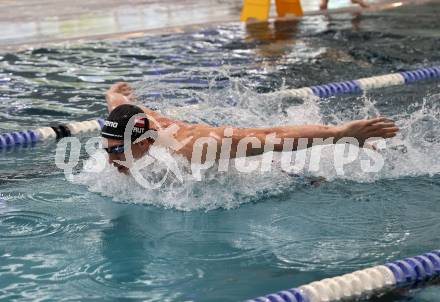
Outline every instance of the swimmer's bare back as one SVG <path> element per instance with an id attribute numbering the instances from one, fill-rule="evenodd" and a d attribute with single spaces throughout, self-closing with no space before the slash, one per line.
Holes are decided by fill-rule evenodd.
<path id="1" fill-rule="evenodd" d="M 231 159 L 241 155 L 237 150 L 240 140 L 247 137 L 255 137 L 261 142 L 260 147 L 246 148 L 245 156 L 252 156 L 259 155 L 265 152 L 264 147 L 266 143 L 273 144 L 273 151 L 277 152 L 288 151 L 283 149 L 284 143 L 286 139 L 294 139 L 292 150 L 297 150 L 298 146 L 298 139 L 308 139 L 307 147 L 311 147 L 314 139 L 322 138 L 320 139 L 334 138 L 333 143 L 344 137 L 356 138 L 361 146 L 366 140 L 373 137 L 390 138 L 395 136 L 399 129 L 392 120 L 382 117 L 362 120 L 358 120 L 336 126 L 330 125 L 306 125 L 284 126 L 261 128 L 236 128 L 227 126 L 217 127 L 201 124 L 191 124 L 176 120 L 171 119 L 160 114 L 143 106 L 136 104 L 143 109 L 146 114 L 154 119 L 163 130 L 172 125 L 178 125 L 178 131 L 174 134 L 177 141 L 188 141 L 186 145 L 176 152 L 191 160 L 194 146 L 198 138 L 212 138 L 216 140 L 218 148 L 216 158 L 219 159 L 222 142 L 225 137 L 225 129 L 228 128 L 232 129 L 232 136 L 227 136 L 232 138 L 231 153 Z M 106 97 L 109 113 L 116 107 L 122 104 L 132 103 L 136 101 L 133 94 L 133 90 L 129 84 L 121 82 L 113 85 L 106 93 Z M 159 130 L 154 123 L 150 123 L 152 129 Z M 270 136 L 272 133 L 277 139 L 273 140 Z M 206 156 L 202 154 L 202 159 Z"/>

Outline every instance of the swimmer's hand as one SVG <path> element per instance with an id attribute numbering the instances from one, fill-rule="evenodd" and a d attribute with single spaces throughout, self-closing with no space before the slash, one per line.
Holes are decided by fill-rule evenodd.
<path id="1" fill-rule="evenodd" d="M 365 141 L 370 138 L 374 137 L 391 138 L 395 136 L 399 129 L 392 120 L 382 117 L 378 117 L 380 118 L 376 118 L 365 120 L 359 120 L 351 122 L 338 126 L 337 125 L 338 139 L 343 138 L 354 138 L 358 140 L 359 146 L 364 146 Z"/>

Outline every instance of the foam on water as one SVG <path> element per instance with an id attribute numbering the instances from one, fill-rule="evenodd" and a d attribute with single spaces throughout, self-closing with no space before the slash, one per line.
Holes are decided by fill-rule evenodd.
<path id="1" fill-rule="evenodd" d="M 413 6 L 383 14 L 348 15 L 330 19 L 324 16 L 306 18 L 300 22 L 275 22 L 252 29 L 235 23 L 211 27 L 197 32 L 143 37 L 136 39 L 45 48 L 0 55 L 0 73 L 11 79 L 0 85 L 0 128 L 6 132 L 106 117 L 106 107 L 103 92 L 117 81 L 136 82 L 140 102 L 167 115 L 190 122 L 247 127 L 315 123 L 333 124 L 382 114 L 394 118 L 402 129 L 398 137 L 389 141 L 389 149 L 383 150 L 385 166 L 379 173 L 359 172 L 360 158 L 345 166 L 343 176 L 334 171 L 333 147 L 324 148 L 319 170 L 299 169 L 284 172 L 280 160 L 276 159 L 271 171 L 262 173 L 217 172 L 215 167 L 203 173 L 202 181 L 195 181 L 186 162 L 176 157 L 183 184 L 170 172 L 169 179 L 158 189 L 145 189 L 131 177 L 120 174 L 108 164 L 101 173 L 81 172 L 75 177 L 76 184 L 70 184 L 54 163 L 56 144 L 50 143 L 2 151 L 0 158 L 1 189 L 0 214 L 0 300 L 37 300 L 94 299 L 168 301 L 238 301 L 415 255 L 438 248 L 439 176 L 438 151 L 439 87 L 436 81 L 376 90 L 364 96 L 339 96 L 324 101 L 269 97 L 261 93 L 440 65 L 438 32 L 440 4 L 420 7 Z M 380 301 L 433 300 L 439 296 L 437 287 L 416 293 L 398 294 Z M 153 183 L 167 172 L 162 161 L 142 169 L 142 175 Z M 95 163 L 92 158 L 84 166 L 90 169 Z M 235 208 L 231 211 L 211 210 L 217 208 Z M 308 155 L 311 150 L 296 153 Z M 412 18 L 418 13 L 424 18 Z"/>
<path id="2" fill-rule="evenodd" d="M 294 153 L 293 159 L 306 158 L 305 165 L 295 166 L 293 170 L 281 165 L 281 155 L 275 153 L 270 171 L 262 173 L 260 168 L 250 173 L 243 173 L 234 169 L 236 162 L 231 160 L 229 172 L 219 172 L 216 165 L 202 173 L 202 178 L 199 182 L 191 172 L 190 164 L 184 159 L 174 155 L 183 179 L 183 183 L 172 173 L 167 174 L 166 180 L 160 188 L 148 189 L 139 185 L 133 177 L 122 175 L 109 165 L 97 177 L 96 173 L 84 172 L 77 176 L 76 182 L 89 186 L 89 190 L 113 197 L 117 201 L 149 204 L 182 210 L 226 208 L 234 208 L 243 203 L 261 200 L 298 189 L 320 181 L 333 181 L 346 180 L 358 182 L 373 182 L 377 180 L 422 175 L 434 175 L 440 173 L 440 161 L 437 155 L 440 148 L 440 109 L 439 105 L 440 94 L 427 95 L 419 103 L 389 117 L 395 120 L 401 130 L 397 137 L 386 141 L 386 148 L 378 151 L 377 155 L 383 158 L 383 168 L 377 172 L 365 172 L 361 167 L 363 161 L 375 164 L 371 156 L 373 151 L 352 146 L 352 152 L 359 155 L 353 161 L 337 168 L 334 165 L 343 161 L 342 154 L 337 153 L 334 145 L 313 148 Z M 207 123 L 215 125 L 230 125 L 238 127 L 256 127 L 291 124 L 312 124 L 321 123 L 325 120 L 334 123 L 342 123 L 354 119 L 382 115 L 375 101 L 366 95 L 358 97 L 357 103 L 361 105 L 354 109 L 345 109 L 343 113 L 336 111 L 326 116 L 320 111 L 320 101 L 315 99 L 301 100 L 278 99 L 254 92 L 240 80 L 233 80 L 228 87 L 217 89 L 209 89 L 209 93 L 191 93 L 200 100 L 199 104 L 184 107 L 174 106 L 157 100 L 153 102 L 144 101 L 145 105 L 155 108 L 174 118 L 190 122 Z M 165 162 L 156 161 L 142 171 L 142 175 L 153 184 L 167 173 Z M 322 148 L 318 166 L 313 154 L 318 148 Z M 263 157 L 259 156 L 248 160 L 260 163 Z M 224 102 L 225 98 L 235 102 Z"/>
<path id="3" fill-rule="evenodd" d="M 232 170 L 228 172 L 218 172 L 214 167 L 203 173 L 201 181 L 196 180 L 190 170 L 188 162 L 181 157 L 175 156 L 175 158 L 183 177 L 182 183 L 172 173 L 168 173 L 165 183 L 159 188 L 149 189 L 142 186 L 132 177 L 118 173 L 114 167 L 107 164 L 104 170 L 98 175 L 94 172 L 81 172 L 74 181 L 88 186 L 89 190 L 113 197 L 117 201 L 149 204 L 182 210 L 228 208 L 233 208 L 242 203 L 257 200 L 262 197 L 282 193 L 293 184 L 293 179 L 286 178 L 286 173 L 280 170 L 269 173 L 261 174 L 257 171 L 253 173 L 245 174 Z M 161 162 L 157 161 L 150 165 L 142 171 L 142 175 L 154 186 L 167 172 L 166 166 Z M 278 182 L 273 184 L 274 179 Z"/>

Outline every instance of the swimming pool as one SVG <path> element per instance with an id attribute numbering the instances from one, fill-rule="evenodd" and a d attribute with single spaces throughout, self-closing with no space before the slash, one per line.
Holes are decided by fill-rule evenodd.
<path id="1" fill-rule="evenodd" d="M 135 82 L 139 99 L 146 105 L 187 121 L 240 126 L 260 126 L 290 123 L 333 123 L 380 113 L 394 118 L 402 129 L 401 135 L 389 143 L 384 169 L 378 174 L 360 173 L 358 161 L 348 165 L 344 176 L 338 175 L 331 166 L 331 147 L 325 155 L 319 171 L 292 177 L 277 168 L 266 174 L 209 173 L 200 183 L 187 178 L 183 184 L 169 183 L 160 190 L 148 191 L 108 168 L 99 176 L 81 172 L 75 183 L 68 182 L 54 163 L 55 143 L 1 152 L 0 161 L 0 297 L 4 300 L 136 300 L 159 301 L 238 301 L 440 248 L 438 243 L 440 180 L 439 142 L 440 123 L 439 82 L 424 82 L 417 85 L 382 89 L 367 94 L 334 97 L 320 101 L 268 97 L 261 94 L 287 88 L 307 86 L 435 65 L 439 65 L 439 3 L 416 6 L 356 17 L 343 15 L 329 19 L 319 16 L 306 18 L 302 21 L 257 25 L 246 28 L 238 24 L 202 28 L 196 32 L 148 37 L 124 41 L 77 44 L 0 55 L 0 128 L 3 132 L 102 117 L 106 111 L 103 93 L 115 81 Z M 380 301 L 438 301 L 440 294 L 438 287 L 383 296 Z M 310 179 L 321 176 L 328 180 L 317 186 L 310 185 Z M 88 161 L 85 152 L 80 159 Z"/>

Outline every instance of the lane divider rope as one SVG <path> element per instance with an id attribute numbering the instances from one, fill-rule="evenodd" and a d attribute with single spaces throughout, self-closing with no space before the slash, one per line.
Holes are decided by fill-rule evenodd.
<path id="1" fill-rule="evenodd" d="M 423 68 L 415 70 L 365 78 L 348 81 L 330 83 L 322 85 L 307 87 L 296 89 L 290 89 L 269 93 L 267 95 L 280 96 L 290 96 L 302 98 L 308 98 L 313 97 L 326 98 L 337 95 L 344 94 L 360 93 L 364 91 L 386 87 L 409 84 L 423 80 L 436 79 L 440 78 L 440 66 L 433 66 L 435 67 Z"/>
<path id="2" fill-rule="evenodd" d="M 422 282 L 427 282 L 440 277 L 440 250 L 436 250 L 425 254 L 400 260 L 361 270 L 348 274 L 315 282 L 295 288 L 286 290 L 253 299 L 248 300 L 245 302 L 331 302 L 352 300 L 382 294 L 393 289 L 412 286 Z"/>
<path id="3" fill-rule="evenodd" d="M 440 66 L 425 68 L 397 73 L 358 79 L 349 81 L 337 82 L 327 84 L 296 89 L 289 89 L 266 94 L 273 96 L 292 96 L 306 99 L 312 97 L 327 98 L 334 95 L 355 93 L 385 87 L 408 84 L 424 80 L 440 78 Z M 93 121 L 76 122 L 50 127 L 39 128 L 34 130 L 20 131 L 2 134 L 0 136 L 0 148 L 9 148 L 13 146 L 26 145 L 48 140 L 53 139 L 59 139 L 63 137 L 100 130 L 104 121 L 102 119 L 92 120 Z"/>
<path id="4" fill-rule="evenodd" d="M 93 120 L 81 122 L 74 122 L 51 127 L 44 127 L 33 130 L 20 131 L 2 134 L 0 136 L 0 149 L 16 146 L 32 145 L 36 143 L 50 140 L 54 140 L 69 136 L 74 136 L 86 133 L 100 130 L 102 128 L 104 121 L 102 118 L 97 120 Z"/>

